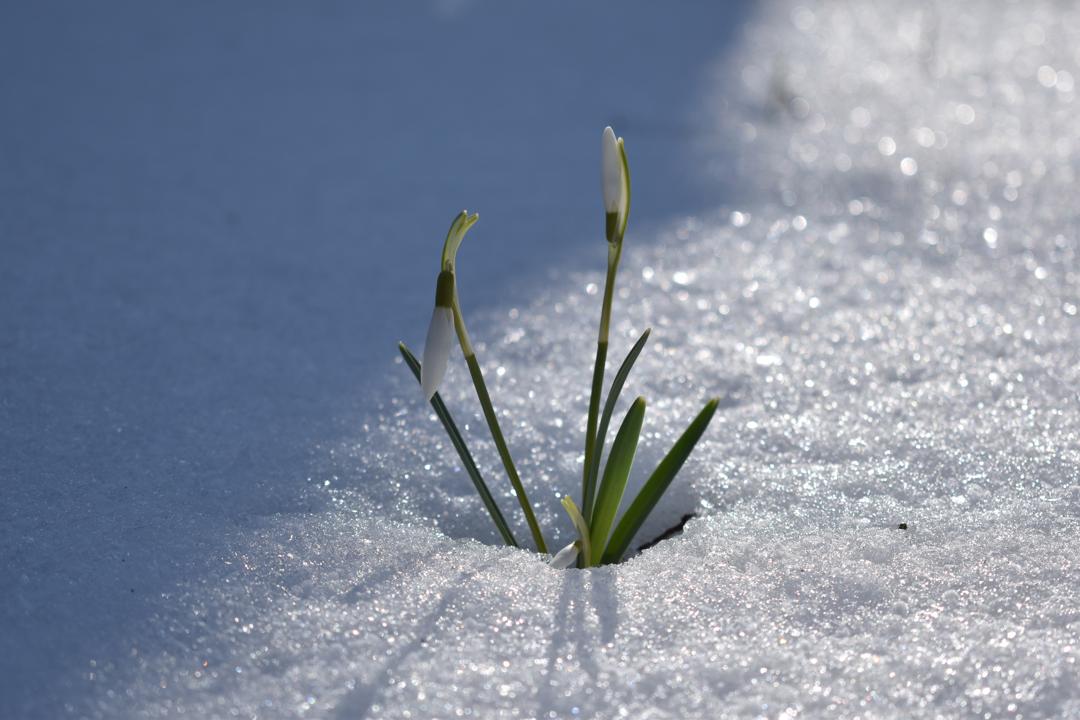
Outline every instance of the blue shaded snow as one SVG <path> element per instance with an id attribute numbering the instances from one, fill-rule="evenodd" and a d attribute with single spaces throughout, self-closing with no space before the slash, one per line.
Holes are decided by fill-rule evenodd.
<path id="1" fill-rule="evenodd" d="M 1051 3 L 958 7 L 929 3 L 771 4 L 749 13 L 705 6 L 666 11 L 598 5 L 557 16 L 517 6 L 439 3 L 408 8 L 257 6 L 37 6 L 5 10 L 0 32 L 6 127 L 0 147 L 0 471 L 4 492 L 0 513 L 0 715 L 15 717 L 924 717 L 1066 717 L 1080 714 L 1078 525 L 1080 516 L 1080 299 L 1074 205 L 1078 15 Z M 655 330 L 625 393 L 650 398 L 636 483 L 710 394 L 722 397 L 721 410 L 645 537 L 692 510 L 685 533 L 613 568 L 554 573 L 536 555 L 498 547 L 481 506 L 393 347 L 402 338 L 419 348 L 430 310 L 437 249 L 449 220 L 462 206 L 482 212 L 459 257 L 463 302 L 511 444 L 543 524 L 564 541 L 572 532 L 555 498 L 576 488 L 603 257 L 597 176 L 599 128 L 610 122 L 626 137 L 636 190 L 614 321 L 612 354 L 618 357 L 647 325 Z M 452 363 L 445 391 L 504 507 L 524 536 L 461 367 Z"/>

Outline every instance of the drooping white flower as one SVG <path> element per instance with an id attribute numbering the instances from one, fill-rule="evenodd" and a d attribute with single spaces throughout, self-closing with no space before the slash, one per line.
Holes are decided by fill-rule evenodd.
<path id="1" fill-rule="evenodd" d="M 619 242 L 624 234 L 628 217 L 630 197 L 630 188 L 629 173 L 623 138 L 617 138 L 612 128 L 608 125 L 602 133 L 602 188 L 605 213 L 607 238 L 609 242 Z"/>
<path id="2" fill-rule="evenodd" d="M 444 271 L 439 274 L 436 292 L 436 302 L 426 337 L 421 368 L 421 385 L 425 399 L 430 401 L 441 384 L 446 372 L 450 352 L 455 334 L 453 309 L 454 275 L 448 271 Z"/>
<path id="3" fill-rule="evenodd" d="M 566 546 L 553 556 L 549 563 L 552 568 L 559 569 L 566 569 L 575 565 L 579 553 L 578 544 L 576 541 Z"/>
<path id="4" fill-rule="evenodd" d="M 452 308 L 435 306 L 426 338 L 421 369 L 421 384 L 425 399 L 430 401 L 441 384 L 445 374 L 454 333 Z"/>

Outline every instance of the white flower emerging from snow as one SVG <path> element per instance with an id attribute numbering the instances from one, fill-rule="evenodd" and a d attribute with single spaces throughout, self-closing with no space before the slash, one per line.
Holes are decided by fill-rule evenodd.
<path id="1" fill-rule="evenodd" d="M 650 333 L 647 329 L 630 351 L 616 375 L 601 417 L 600 410 L 605 373 L 613 291 L 630 205 L 630 177 L 624 142 L 609 126 L 602 133 L 602 184 L 608 252 L 607 271 L 587 421 L 582 484 L 582 509 L 567 495 L 561 501 L 576 529 L 579 538 L 549 558 L 549 566 L 558 569 L 620 563 L 643 522 L 673 480 L 710 421 L 719 401 L 712 398 L 670 449 L 616 524 L 615 522 L 642 429 L 644 398 L 637 399 L 618 429 L 602 473 L 600 459 L 604 452 L 608 427 L 623 384 Z M 549 550 L 501 429 L 461 312 L 455 278 L 457 253 L 468 230 L 479 218 L 463 210 L 456 216 L 444 242 L 434 308 L 425 343 L 422 365 L 402 342 L 398 344 L 403 357 L 420 384 L 426 400 L 433 406 L 500 533 L 508 545 L 519 547 L 442 399 L 435 397 L 447 370 L 450 351 L 456 335 L 499 457 L 529 527 L 537 552 L 547 557 Z"/>
<path id="2" fill-rule="evenodd" d="M 555 569 L 566 569 L 575 565 L 579 552 L 578 543 L 575 541 L 566 546 L 553 556 L 549 563 L 550 566 Z"/>
<path id="3" fill-rule="evenodd" d="M 455 311 L 456 293 L 454 272 L 457 252 L 467 231 L 478 219 L 478 215 L 463 210 L 455 218 L 449 230 L 444 244 L 436 290 L 436 301 L 425 342 L 421 370 L 421 386 L 425 399 L 430 401 L 439 388 L 445 375 L 450 352 L 456 332 L 455 321 Z M 472 353 L 466 338 L 461 338 L 466 356 Z"/>
<path id="4" fill-rule="evenodd" d="M 436 292 L 436 302 L 426 337 L 421 368 L 421 385 L 425 399 L 430 401 L 441 384 L 446 372 L 450 352 L 455 334 L 453 308 L 454 274 L 445 270 L 439 273 Z"/>
<path id="5" fill-rule="evenodd" d="M 606 217 L 606 231 L 608 241 L 612 243 L 621 242 L 627 225 L 630 197 L 630 189 L 629 170 L 622 138 L 617 138 L 612 128 L 608 125 L 602 133 L 602 182 L 603 198 Z"/>

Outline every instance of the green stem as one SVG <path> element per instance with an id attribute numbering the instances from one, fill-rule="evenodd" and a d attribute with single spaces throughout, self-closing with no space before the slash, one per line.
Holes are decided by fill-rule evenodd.
<path id="1" fill-rule="evenodd" d="M 597 477 L 594 467 L 599 467 L 593 456 L 600 450 L 597 446 L 597 428 L 608 344 L 611 309 L 618 264 L 621 254 L 621 242 L 609 243 L 608 261 L 598 337 L 598 342 L 593 374 L 588 416 L 583 475 L 583 514 L 587 522 L 591 522 Z"/>
<path id="2" fill-rule="evenodd" d="M 471 344 L 460 308 L 455 288 L 453 307 L 456 330 L 461 344 L 473 383 L 487 423 L 505 470 L 514 489 L 539 553 L 547 554 L 548 550 L 538 523 L 509 451 L 497 418 L 478 362 Z"/>
<path id="3" fill-rule="evenodd" d="M 431 400 L 431 404 L 448 435 L 476 489 L 505 542 L 510 546 L 520 547 L 485 482 L 464 440 L 441 396 L 436 391 Z M 399 351 L 419 384 L 421 381 L 421 365 L 404 343 L 399 342 Z"/>

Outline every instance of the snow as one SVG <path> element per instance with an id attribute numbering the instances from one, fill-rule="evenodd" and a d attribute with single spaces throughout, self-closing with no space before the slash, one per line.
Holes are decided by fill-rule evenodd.
<path id="1" fill-rule="evenodd" d="M 61 717 L 1026 717 L 1079 717 L 1080 331 L 1073 154 L 1080 14 L 1054 4 L 774 3 L 755 10 L 677 7 L 663 14 L 599 4 L 559 17 L 524 7 L 450 3 L 374 9 L 343 5 L 208 8 L 25 6 L 0 23 L 6 106 L 0 182 L 0 372 L 0 717 Z M 715 421 L 639 542 L 694 511 L 684 533 L 611 568 L 554 572 L 536 554 L 504 548 L 393 344 L 402 337 L 418 351 L 429 318 L 442 233 L 462 206 L 482 213 L 458 255 L 460 293 L 471 332 L 524 481 L 553 548 L 573 537 L 556 497 L 577 487 L 604 251 L 599 192 L 599 130 L 609 122 L 626 138 L 635 191 L 612 329 L 613 363 L 647 325 L 654 329 L 620 402 L 650 400 L 633 482 L 640 482 L 709 395 L 722 397 Z M 453 357 L 443 392 L 520 539 L 528 536 L 489 443 L 460 358 Z"/>

